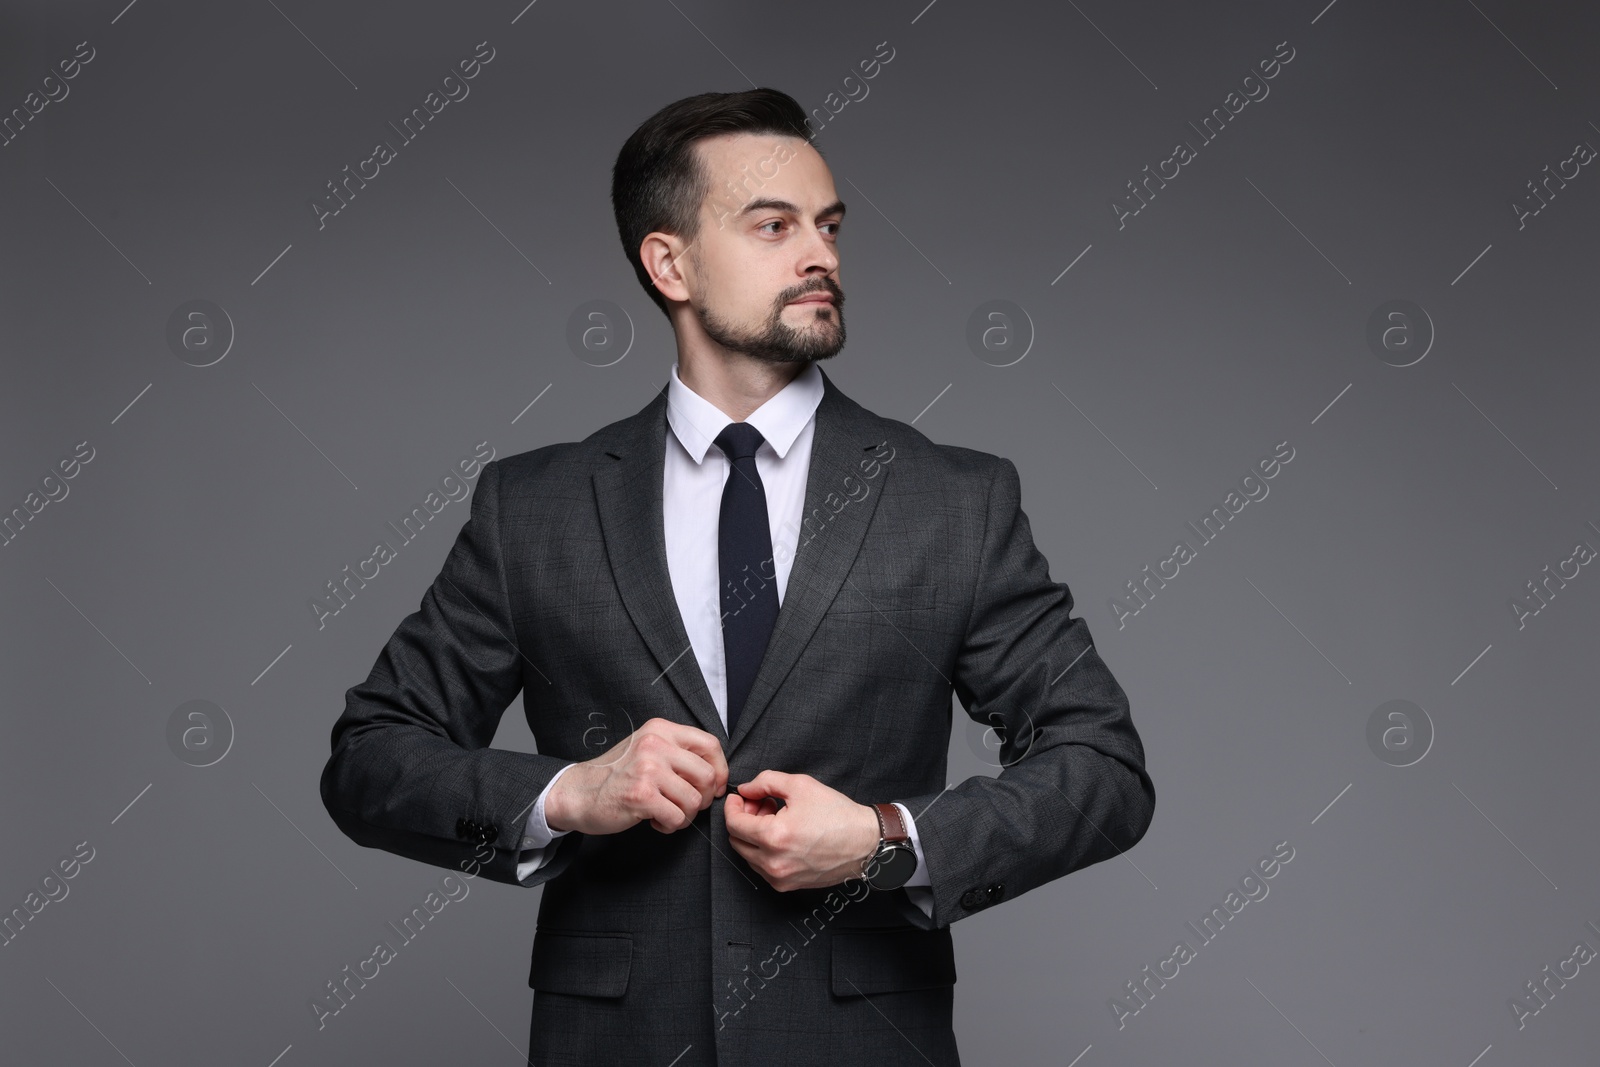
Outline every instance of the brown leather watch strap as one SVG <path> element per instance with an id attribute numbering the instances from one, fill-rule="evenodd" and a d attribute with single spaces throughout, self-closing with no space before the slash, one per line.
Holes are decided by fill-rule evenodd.
<path id="1" fill-rule="evenodd" d="M 881 835 L 886 843 L 895 841 L 910 842 L 910 835 L 906 828 L 897 806 L 892 803 L 879 803 L 874 805 L 879 815 Z"/>

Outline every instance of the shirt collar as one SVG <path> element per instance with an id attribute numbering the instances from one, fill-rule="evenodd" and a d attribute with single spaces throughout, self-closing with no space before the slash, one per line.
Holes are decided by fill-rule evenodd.
<path id="1" fill-rule="evenodd" d="M 795 378 L 748 416 L 745 421 L 753 425 L 780 458 L 784 457 L 800 432 L 812 418 L 824 392 L 824 385 L 819 366 L 812 360 Z M 699 464 L 722 430 L 734 421 L 726 413 L 681 382 L 676 361 L 672 366 L 668 391 L 667 419 L 672 430 L 690 457 Z"/>

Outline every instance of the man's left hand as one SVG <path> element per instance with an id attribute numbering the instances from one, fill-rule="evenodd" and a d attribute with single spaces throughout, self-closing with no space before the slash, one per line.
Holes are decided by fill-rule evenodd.
<path id="1" fill-rule="evenodd" d="M 725 795 L 725 820 L 733 848 L 779 892 L 833 886 L 862 875 L 862 864 L 875 850 L 880 837 L 877 815 L 870 806 L 858 803 L 808 775 L 766 770 Z"/>

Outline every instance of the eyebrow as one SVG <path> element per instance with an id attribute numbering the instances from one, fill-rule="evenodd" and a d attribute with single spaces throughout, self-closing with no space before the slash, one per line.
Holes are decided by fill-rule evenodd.
<path id="1" fill-rule="evenodd" d="M 800 209 L 790 202 L 772 198 L 759 198 L 747 204 L 738 214 L 740 216 L 766 210 L 775 210 L 797 215 L 801 214 Z M 837 215 L 841 221 L 846 213 L 846 205 L 841 201 L 837 200 L 818 213 L 818 217 Z"/>

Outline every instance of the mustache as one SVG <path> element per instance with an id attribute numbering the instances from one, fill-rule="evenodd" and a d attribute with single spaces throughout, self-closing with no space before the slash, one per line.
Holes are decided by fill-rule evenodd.
<path id="1" fill-rule="evenodd" d="M 822 278 L 815 282 L 802 285 L 783 292 L 778 299 L 779 308 L 815 293 L 825 292 L 831 295 L 836 307 L 843 307 L 844 295 L 840 286 L 830 278 Z"/>

